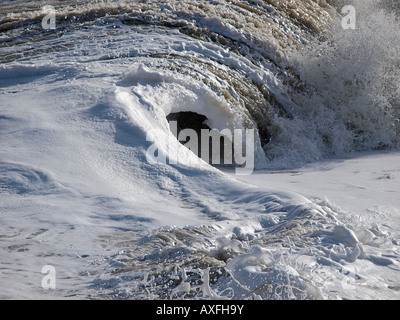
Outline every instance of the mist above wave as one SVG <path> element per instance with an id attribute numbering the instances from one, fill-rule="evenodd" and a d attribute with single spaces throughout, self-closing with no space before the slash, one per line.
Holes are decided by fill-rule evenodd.
<path id="1" fill-rule="evenodd" d="M 342 154 L 358 151 L 398 147 L 400 128 L 399 124 L 400 106 L 400 92 L 398 84 L 400 77 L 400 56 L 398 52 L 399 35 L 396 31 L 400 27 L 396 12 L 381 4 L 370 1 L 354 1 L 357 17 L 355 30 L 344 29 L 341 24 L 341 19 L 337 21 L 336 26 L 324 32 L 325 40 L 303 48 L 293 53 L 294 65 L 298 73 L 303 90 L 296 92 L 292 95 L 294 101 L 300 106 L 297 110 L 297 116 L 291 121 L 280 121 L 278 125 L 284 133 L 274 143 L 266 148 L 273 156 L 276 151 L 275 145 L 281 144 L 290 145 L 293 151 L 298 153 L 299 137 L 308 142 L 311 153 L 315 152 L 315 157 L 336 154 Z M 291 132 L 290 136 L 286 134 L 287 140 L 283 137 L 287 132 Z"/>

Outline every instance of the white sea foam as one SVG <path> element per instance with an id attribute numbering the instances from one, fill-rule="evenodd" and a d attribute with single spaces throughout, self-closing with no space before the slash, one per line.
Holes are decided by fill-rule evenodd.
<path id="1" fill-rule="evenodd" d="M 244 3 L 171 1 L 161 7 L 157 1 L 145 4 L 108 2 L 56 5 L 56 31 L 40 30 L 41 9 L 35 4 L 24 12 L 15 13 L 7 1 L 2 5 L 7 15 L 1 23 L 7 41 L 0 49 L 3 64 L 0 68 L 0 206 L 1 274 L 2 298 L 46 298 L 299 299 L 395 299 L 399 297 L 399 177 L 398 152 L 362 154 L 353 151 L 397 146 L 398 140 L 398 62 L 395 48 L 381 42 L 398 43 L 394 30 L 398 26 L 396 18 L 386 11 L 374 11 L 363 3 L 356 7 L 360 15 L 357 32 L 335 28 L 324 34 L 331 42 L 322 42 L 315 37 L 335 21 L 340 25 L 340 18 L 324 1 L 308 3 L 298 0 L 291 7 L 276 1 Z M 253 175 L 240 177 L 209 165 L 178 143 L 168 150 L 162 142 L 173 138 L 166 118 L 168 114 L 183 111 L 195 112 L 206 116 L 208 125 L 216 129 L 256 128 L 256 169 L 279 167 L 281 171 L 255 171 Z M 148 162 L 145 155 L 153 142 L 168 157 L 177 156 L 177 164 Z M 56 269 L 56 289 L 45 290 L 41 285 L 43 276 L 40 272 L 46 264 Z M 375 33 L 371 35 L 367 21 L 374 24 Z M 297 72 L 302 82 L 295 84 Z"/>

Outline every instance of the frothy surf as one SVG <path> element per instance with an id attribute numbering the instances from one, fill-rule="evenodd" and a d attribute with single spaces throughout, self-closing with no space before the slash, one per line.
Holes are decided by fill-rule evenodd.
<path id="1" fill-rule="evenodd" d="M 327 200 L 310 200 L 296 194 L 275 190 L 254 188 L 239 182 L 204 162 L 179 143 L 168 149 L 165 142 L 174 138 L 167 121 L 170 114 L 197 113 L 207 126 L 214 129 L 255 129 L 255 169 L 289 169 L 320 160 L 367 150 L 396 149 L 399 143 L 399 95 L 400 65 L 397 7 L 390 1 L 354 1 L 357 17 L 356 31 L 342 28 L 341 1 L 171 1 L 141 2 L 119 1 L 46 1 L 54 9 L 55 29 L 43 30 L 42 20 L 49 14 L 38 2 L 3 1 L 0 8 L 4 14 L 0 19 L 0 84 L 2 92 L 1 129 L 9 139 L 1 141 L 3 153 L 0 169 L 4 216 L 9 227 L 0 234 L 13 260 L 23 265 L 22 279 L 45 260 L 60 269 L 70 267 L 59 283 L 71 282 L 60 296 L 145 299 L 289 299 L 354 298 L 358 295 L 346 288 L 363 287 L 362 297 L 373 297 L 377 285 L 387 297 L 398 292 L 398 283 L 392 284 L 369 278 L 370 272 L 359 272 L 358 266 L 383 269 L 396 279 L 399 261 L 396 240 L 380 226 L 359 224 Z M 176 158 L 173 164 L 149 162 L 146 153 L 153 142 L 168 159 Z M 46 251 L 40 244 L 44 242 L 52 244 Z M 10 274 L 13 267 L 2 265 Z M 82 259 L 97 257 L 85 264 Z M 19 262 L 22 252 L 27 261 Z"/>
<path id="2" fill-rule="evenodd" d="M 1 7 L 6 14 L 0 23 L 4 32 L 2 61 L 24 60 L 24 56 L 36 55 L 48 51 L 64 50 L 73 44 L 62 39 L 73 29 L 100 23 L 108 27 L 105 33 L 94 37 L 119 34 L 111 29 L 126 25 L 152 26 L 176 30 L 194 39 L 189 43 L 177 39 L 166 47 L 150 50 L 134 41 L 131 46 L 122 46 L 104 55 L 105 59 L 151 55 L 145 63 L 162 77 L 156 62 L 161 60 L 162 67 L 173 71 L 170 77 L 179 78 L 179 74 L 186 73 L 209 86 L 236 112 L 237 121 L 244 122 L 259 129 L 260 143 L 269 162 L 260 166 L 294 166 L 307 162 L 357 151 L 398 147 L 399 90 L 397 84 L 399 77 L 399 58 L 396 46 L 398 25 L 396 13 L 391 3 L 374 3 L 370 1 L 355 1 L 357 30 L 343 29 L 340 11 L 342 3 L 292 1 L 290 5 L 279 1 L 253 2 L 246 3 L 204 2 L 199 5 L 191 2 L 157 2 L 143 4 L 120 1 L 54 4 L 57 27 L 53 32 L 43 32 L 40 22 L 46 14 L 39 5 L 32 3 L 27 11 L 15 12 L 15 7 L 6 2 Z M 40 42 L 28 50 L 24 50 L 24 43 L 33 39 L 37 41 L 48 37 L 54 40 L 43 47 Z M 22 52 L 15 52 L 14 44 L 19 44 Z M 188 109 L 197 108 L 196 101 Z M 220 122 L 227 117 L 220 115 Z M 216 113 L 222 108 L 215 107 Z"/>

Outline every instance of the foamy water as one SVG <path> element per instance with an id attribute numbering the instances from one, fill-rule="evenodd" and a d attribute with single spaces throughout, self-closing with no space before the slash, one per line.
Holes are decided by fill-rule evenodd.
<path id="1" fill-rule="evenodd" d="M 340 2 L 318 1 L 170 1 L 143 3 L 127 1 L 3 1 L 0 5 L 0 88 L 0 150 L 1 268 L 2 298 L 31 297 L 129 299 L 329 299 L 399 298 L 399 225 L 398 180 L 397 149 L 399 141 L 399 64 L 397 6 L 391 2 L 355 1 L 357 29 L 343 29 Z M 208 165 L 179 143 L 167 145 L 174 138 L 166 117 L 184 112 L 198 113 L 206 118 L 210 129 L 254 129 L 254 174 L 240 179 L 233 174 Z M 41 271 L 44 265 L 52 265 L 57 272 L 57 289 L 44 290 Z M 153 146 L 170 162 L 149 163 L 148 151 Z M 386 150 L 383 167 L 360 151 L 376 152 Z M 54 29 L 45 30 L 42 23 L 49 13 L 54 20 Z M 376 195 L 376 203 L 364 206 L 356 202 Z M 54 11 L 43 11 L 44 5 L 53 5 Z M 340 205 L 327 198 L 334 197 Z"/>

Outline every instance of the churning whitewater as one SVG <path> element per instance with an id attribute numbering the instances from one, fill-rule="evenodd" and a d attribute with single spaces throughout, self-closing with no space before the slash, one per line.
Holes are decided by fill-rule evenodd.
<path id="1" fill-rule="evenodd" d="M 371 1 L 310 0 L 198 1 L 33 1 L 7 0 L 0 3 L 0 253 L 0 298 L 114 299 L 400 299 L 400 152 L 400 65 L 399 4 L 391 0 Z"/>

